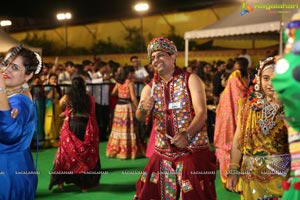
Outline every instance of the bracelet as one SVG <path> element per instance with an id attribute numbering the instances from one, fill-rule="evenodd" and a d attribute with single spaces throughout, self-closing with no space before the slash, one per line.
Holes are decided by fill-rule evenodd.
<path id="1" fill-rule="evenodd" d="M 240 165 L 236 163 L 230 163 L 229 166 L 235 166 L 239 168 L 240 168 Z"/>
<path id="2" fill-rule="evenodd" d="M 4 88 L 0 87 L 0 92 L 6 92 L 7 90 L 7 88 Z"/>
<path id="3" fill-rule="evenodd" d="M 188 143 L 190 144 L 192 140 L 192 136 L 187 133 L 187 131 L 184 131 L 180 133 L 180 134 L 184 135 Z"/>
<path id="4" fill-rule="evenodd" d="M 233 175 L 239 175 L 240 174 L 240 170 L 234 169 L 229 169 L 228 171 L 227 169 L 226 176 Z"/>
<path id="5" fill-rule="evenodd" d="M 144 114 L 148 113 L 147 112 L 143 107 L 143 105 L 141 101 L 138 106 L 138 109 Z"/>

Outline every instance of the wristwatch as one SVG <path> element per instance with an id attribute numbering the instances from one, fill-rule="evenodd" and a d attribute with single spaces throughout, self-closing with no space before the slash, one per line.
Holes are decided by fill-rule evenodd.
<path id="1" fill-rule="evenodd" d="M 144 114 L 148 113 L 147 112 L 143 107 L 143 103 L 141 101 L 138 106 L 138 109 Z"/>

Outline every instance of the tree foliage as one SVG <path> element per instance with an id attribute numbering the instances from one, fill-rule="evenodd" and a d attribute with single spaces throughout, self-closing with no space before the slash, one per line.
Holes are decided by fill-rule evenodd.
<path id="1" fill-rule="evenodd" d="M 124 37 L 124 39 L 126 42 L 126 52 L 130 53 L 145 52 L 146 47 L 145 46 L 145 40 L 142 34 L 141 35 L 141 30 L 140 28 L 132 27 L 127 27 L 126 32 L 127 30 L 127 32 Z"/>
<path id="2" fill-rule="evenodd" d="M 21 41 L 21 42 L 33 47 L 43 48 L 43 55 L 52 55 L 59 49 L 55 49 L 54 42 L 51 41 L 46 38 L 46 35 L 41 36 L 40 39 L 36 33 L 31 34 L 29 33 L 27 33 L 25 39 Z"/>
<path id="3" fill-rule="evenodd" d="M 124 47 L 112 42 L 110 37 L 109 39 L 108 37 L 107 41 L 103 40 L 98 40 L 96 44 L 91 48 L 91 51 L 94 55 L 99 54 L 108 54 L 121 53 L 125 53 L 125 49 Z"/>
<path id="4" fill-rule="evenodd" d="M 112 41 L 110 37 L 105 40 L 101 39 L 96 42 L 91 48 L 79 47 L 75 48 L 70 46 L 66 49 L 63 47 L 59 46 L 53 41 L 47 39 L 45 35 L 41 37 L 34 33 L 33 34 L 27 33 L 26 38 L 22 42 L 34 47 L 38 47 L 43 49 L 43 55 L 49 56 L 58 55 L 86 55 L 91 54 L 95 55 L 100 54 L 107 54 L 130 53 L 138 53 L 140 52 L 145 53 L 147 49 L 146 48 L 146 41 L 149 42 L 153 38 L 153 34 L 149 33 L 145 38 L 143 35 L 140 27 L 126 27 L 126 31 L 124 35 L 125 46 L 122 46 Z M 167 36 L 171 40 L 176 44 L 178 51 L 183 51 L 185 44 L 184 38 L 179 35 L 175 33 L 174 27 Z M 197 44 L 193 42 L 190 42 L 190 49 L 197 49 Z"/>

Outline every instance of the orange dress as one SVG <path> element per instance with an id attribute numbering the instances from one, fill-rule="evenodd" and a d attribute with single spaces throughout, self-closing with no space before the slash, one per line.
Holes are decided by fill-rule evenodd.
<path id="1" fill-rule="evenodd" d="M 238 100 L 246 96 L 248 91 L 248 84 L 241 75 L 240 71 L 236 69 L 230 76 L 227 84 L 224 90 L 221 94 L 219 103 L 217 107 L 216 114 L 215 128 L 214 135 L 214 144 L 216 156 L 219 162 L 221 180 L 223 184 L 226 184 L 226 173 L 228 169 L 230 161 L 230 153 L 232 145 L 234 135 L 237 125 L 238 104 Z"/>
<path id="2" fill-rule="evenodd" d="M 139 135 L 138 126 L 138 122 L 135 116 L 136 109 L 131 101 L 129 87 L 130 80 L 128 79 L 122 84 L 117 83 L 118 91 L 118 101 L 115 108 L 112 129 L 107 145 L 106 150 L 106 157 L 114 157 L 122 159 L 134 159 L 145 155 L 146 144 L 143 140 Z"/>

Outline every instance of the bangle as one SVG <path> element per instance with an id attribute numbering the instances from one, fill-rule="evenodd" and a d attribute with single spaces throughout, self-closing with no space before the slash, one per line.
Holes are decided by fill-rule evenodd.
<path id="1" fill-rule="evenodd" d="M 147 112 L 143 107 L 143 103 L 142 105 L 143 102 L 140 102 L 138 106 L 138 109 L 144 114 L 148 113 Z"/>
<path id="2" fill-rule="evenodd" d="M 6 92 L 7 90 L 7 88 L 4 88 L 0 87 L 0 92 Z"/>
<path id="3" fill-rule="evenodd" d="M 240 168 L 240 165 L 236 163 L 230 163 L 229 166 L 235 166 L 239 168 Z"/>
<path id="4" fill-rule="evenodd" d="M 192 140 L 192 136 L 187 133 L 187 131 L 180 132 L 182 133 L 180 134 L 184 135 L 188 143 L 190 144 Z"/>
<path id="5" fill-rule="evenodd" d="M 240 171 L 236 169 L 230 169 L 226 172 L 226 176 L 233 175 L 239 175 L 240 173 Z"/>

